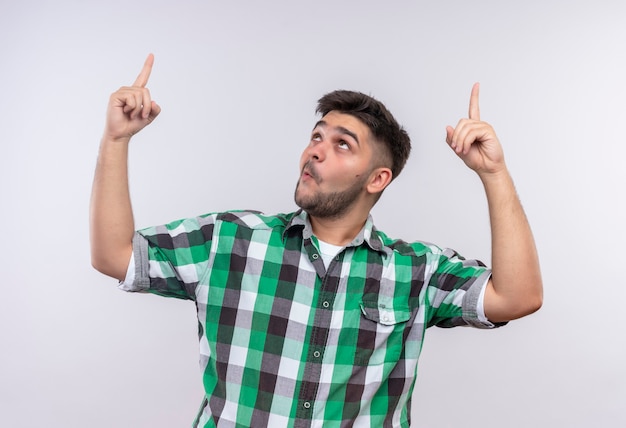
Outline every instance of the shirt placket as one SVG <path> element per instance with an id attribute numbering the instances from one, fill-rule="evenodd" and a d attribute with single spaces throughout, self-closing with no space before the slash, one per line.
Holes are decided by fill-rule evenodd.
<path id="1" fill-rule="evenodd" d="M 304 374 L 300 390 L 298 408 L 296 416 L 295 428 L 310 427 L 318 388 L 321 376 L 322 361 L 328 338 L 334 302 L 340 279 L 341 269 L 341 261 L 343 257 L 343 252 L 334 258 L 326 270 L 321 255 L 309 239 L 305 239 L 304 246 L 310 260 L 322 281 L 315 306 L 315 314 L 310 333 L 309 346 L 305 364 Z"/>

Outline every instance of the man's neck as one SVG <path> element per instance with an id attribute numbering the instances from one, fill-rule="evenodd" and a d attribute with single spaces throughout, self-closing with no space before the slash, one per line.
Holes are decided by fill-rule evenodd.
<path id="1" fill-rule="evenodd" d="M 354 240 L 362 229 L 366 222 L 368 217 L 368 213 L 359 213 L 351 212 L 339 218 L 321 218 L 309 216 L 310 222 L 313 230 L 313 234 L 319 239 L 327 243 L 340 246 L 345 246 Z"/>

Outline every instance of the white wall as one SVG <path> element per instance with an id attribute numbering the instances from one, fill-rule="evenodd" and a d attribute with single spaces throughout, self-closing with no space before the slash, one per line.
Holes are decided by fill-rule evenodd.
<path id="1" fill-rule="evenodd" d="M 118 292 L 115 282 L 91 269 L 88 252 L 88 204 L 93 171 L 109 93 L 134 81 L 147 53 L 154 52 L 157 59 L 149 86 L 164 113 L 132 143 L 130 171 L 137 228 L 216 210 L 247 207 L 272 212 L 291 210 L 299 154 L 314 122 L 315 101 L 324 93 L 339 88 L 361 90 L 382 99 L 410 132 L 415 149 L 403 175 L 389 188 L 374 213 L 378 226 L 392 236 L 432 241 L 489 262 L 489 231 L 484 197 L 479 181 L 444 144 L 444 128 L 466 114 L 471 83 L 481 81 L 481 114 L 498 132 L 539 247 L 545 284 L 545 305 L 540 312 L 498 331 L 429 330 L 413 404 L 414 427 L 625 427 L 626 375 L 624 248 L 625 229 L 626 5 L 619 0 L 502 2 L 496 1 L 231 1 L 4 1 L 0 6 L 0 220 L 2 227 L 0 321 L 0 425 L 4 427 L 189 427 L 202 395 L 198 365 L 194 303 Z"/>

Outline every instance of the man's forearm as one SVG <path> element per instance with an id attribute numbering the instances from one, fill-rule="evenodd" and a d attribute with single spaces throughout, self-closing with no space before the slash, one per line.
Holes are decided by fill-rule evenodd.
<path id="1" fill-rule="evenodd" d="M 488 287 L 487 292 L 492 295 L 486 297 L 485 313 L 491 321 L 506 321 L 527 315 L 539 309 L 542 303 L 542 282 L 537 252 L 532 232 L 508 171 L 504 169 L 497 173 L 481 176 L 488 200 L 492 239 L 492 287 Z"/>
<path id="2" fill-rule="evenodd" d="M 128 159 L 128 142 L 117 142 L 103 140 L 101 144 L 95 174 L 92 190 L 90 210 L 90 226 L 91 256 L 92 264 L 96 269 L 105 274 L 121 280 L 125 277 L 129 259 L 132 252 L 132 239 L 134 232 L 134 222 L 129 192 L 127 167 Z"/>

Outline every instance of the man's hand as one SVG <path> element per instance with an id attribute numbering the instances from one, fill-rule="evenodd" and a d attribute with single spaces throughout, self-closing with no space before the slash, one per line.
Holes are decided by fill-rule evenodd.
<path id="1" fill-rule="evenodd" d="M 103 139 L 113 141 L 129 141 L 131 137 L 141 130 L 155 119 L 162 110 L 151 98 L 150 92 L 146 87 L 152 68 L 154 61 L 154 56 L 149 54 L 140 73 L 131 87 L 122 87 L 117 91 L 111 95 L 109 102 L 107 113 L 107 117 Z"/>
<path id="2" fill-rule="evenodd" d="M 480 175 L 485 174 L 498 173 L 505 169 L 504 156 L 500 143 L 493 128 L 488 123 L 480 121 L 479 98 L 479 84 L 475 83 L 472 88 L 469 106 L 469 118 L 464 118 L 460 120 L 455 129 L 447 125 L 446 132 L 446 142 L 465 163 L 470 168 L 475 171 Z"/>

